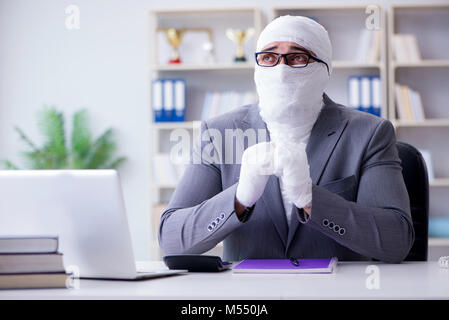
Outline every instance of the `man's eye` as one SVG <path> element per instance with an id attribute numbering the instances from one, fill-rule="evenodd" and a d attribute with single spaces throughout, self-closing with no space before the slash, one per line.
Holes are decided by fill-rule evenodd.
<path id="1" fill-rule="evenodd" d="M 299 63 L 304 62 L 308 59 L 307 58 L 305 55 L 299 54 L 298 55 L 294 55 L 292 60 L 295 62 Z"/>

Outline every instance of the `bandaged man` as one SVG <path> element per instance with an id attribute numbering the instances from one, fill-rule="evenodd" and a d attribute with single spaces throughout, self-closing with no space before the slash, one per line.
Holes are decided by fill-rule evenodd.
<path id="1" fill-rule="evenodd" d="M 223 241 L 223 259 L 231 261 L 293 257 L 310 258 L 323 258 L 336 257 L 340 260 L 378 260 L 397 263 L 406 257 L 414 240 L 409 201 L 395 144 L 396 140 L 393 126 L 387 120 L 340 105 L 332 101 L 324 92 L 332 72 L 330 39 L 324 27 L 309 18 L 297 16 L 282 16 L 272 21 L 260 34 L 257 43 L 254 79 L 259 99 L 257 103 L 241 107 L 202 123 L 200 141 L 194 150 L 192 159 L 161 218 L 159 241 L 164 254 L 204 253 Z M 245 133 L 249 130 L 259 133 L 257 141 L 251 142 L 247 133 L 228 140 L 226 130 Z"/>

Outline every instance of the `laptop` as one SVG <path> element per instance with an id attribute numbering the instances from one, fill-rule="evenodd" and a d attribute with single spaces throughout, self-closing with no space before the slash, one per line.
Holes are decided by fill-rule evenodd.
<path id="1" fill-rule="evenodd" d="M 161 264 L 157 268 L 154 264 L 142 263 L 137 264 L 134 257 L 120 180 L 116 170 L 0 170 L 0 236 L 58 235 L 59 239 L 59 250 L 63 255 L 65 269 L 77 270 L 81 278 L 124 279 L 128 280 L 153 278 L 183 273 L 187 270 L 170 270 Z"/>

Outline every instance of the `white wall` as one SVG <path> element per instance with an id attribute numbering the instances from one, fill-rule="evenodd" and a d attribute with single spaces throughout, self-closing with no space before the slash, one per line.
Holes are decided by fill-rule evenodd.
<path id="1" fill-rule="evenodd" d="M 38 137 L 35 122 L 36 112 L 45 104 L 56 105 L 69 116 L 77 109 L 84 107 L 89 109 L 94 133 L 99 134 L 106 128 L 111 126 L 116 128 L 119 145 L 119 153 L 128 156 L 128 161 L 121 171 L 122 181 L 137 260 L 149 258 L 150 221 L 149 216 L 150 190 L 148 178 L 149 174 L 149 142 L 148 131 L 149 111 L 147 71 L 148 37 L 148 10 L 152 8 L 183 7 L 187 4 L 197 7 L 260 6 L 265 14 L 265 21 L 270 15 L 270 6 L 297 5 L 298 1 L 241 0 L 213 1 L 199 0 L 195 1 L 175 0 L 167 1 L 121 0 L 0 0 L 0 159 L 8 158 L 20 163 L 17 153 L 25 148 L 12 129 L 16 125 L 22 128 L 33 137 Z M 65 8 L 71 4 L 79 5 L 81 14 L 81 30 L 66 30 L 65 25 Z M 337 0 L 332 0 L 325 3 L 342 4 Z M 389 1 L 377 1 L 385 5 Z M 360 0 L 349 2 L 360 4 Z"/>

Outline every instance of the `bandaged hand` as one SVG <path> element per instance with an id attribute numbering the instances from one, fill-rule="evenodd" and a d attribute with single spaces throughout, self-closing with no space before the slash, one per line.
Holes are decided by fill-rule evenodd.
<path id="1" fill-rule="evenodd" d="M 236 193 L 236 198 L 239 203 L 247 207 L 250 207 L 256 203 L 264 191 L 266 185 L 270 175 L 274 174 L 274 150 L 272 142 L 262 142 L 249 147 L 245 150 L 242 156 L 242 160 L 239 181 Z"/>
<path id="2" fill-rule="evenodd" d="M 295 143 L 283 141 L 279 141 L 278 143 L 275 143 L 275 157 L 274 159 L 275 173 L 280 179 L 286 194 L 287 199 L 293 203 L 298 208 L 303 208 L 311 204 L 312 200 L 312 184 L 306 150 L 306 145 L 303 143 Z"/>

